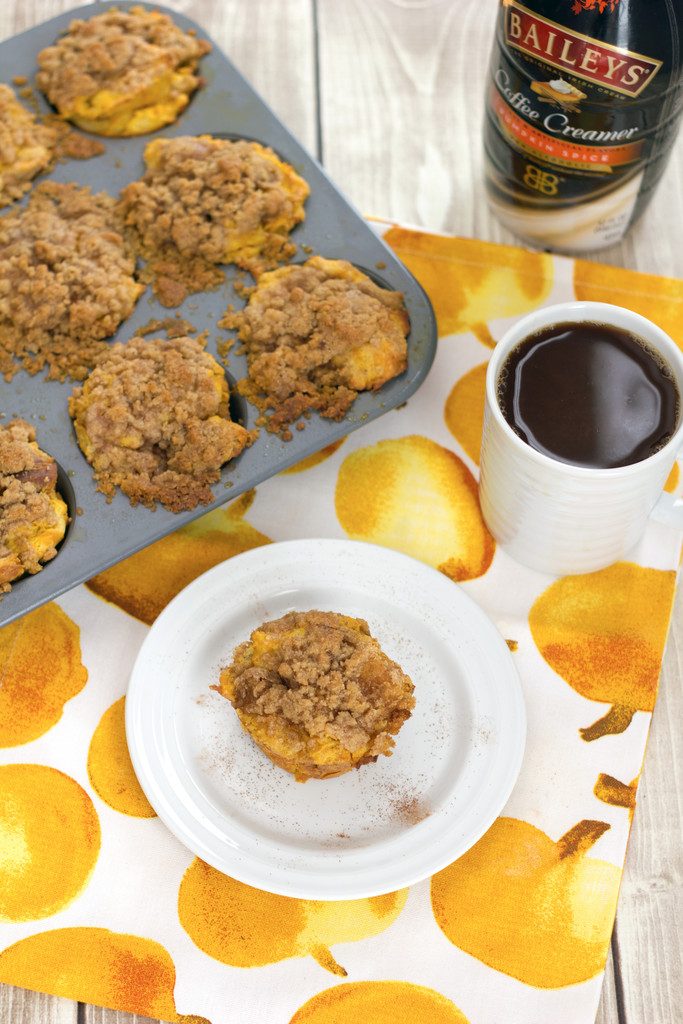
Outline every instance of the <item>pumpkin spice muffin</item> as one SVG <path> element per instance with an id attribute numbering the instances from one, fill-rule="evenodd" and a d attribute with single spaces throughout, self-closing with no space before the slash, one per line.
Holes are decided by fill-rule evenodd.
<path id="1" fill-rule="evenodd" d="M 57 469 L 55 461 L 37 446 L 34 428 L 23 420 L 15 419 L 0 429 L 0 593 L 10 591 L 11 583 L 26 573 L 34 574 L 40 571 L 44 563 L 54 558 L 58 553 L 56 547 L 64 537 L 68 521 L 67 506 L 56 489 Z"/>
<path id="2" fill-rule="evenodd" d="M 17 99 L 12 89 L 4 84 L 0 84 L 0 209 L 18 199 L 29 190 L 33 178 L 50 167 L 54 161 L 57 142 L 57 132 L 54 127 L 40 123 Z"/>
<path id="3" fill-rule="evenodd" d="M 82 378 L 107 346 L 103 343 L 131 313 L 143 288 L 133 277 L 135 265 L 117 225 L 113 199 L 104 193 L 93 194 L 87 187 L 47 182 L 35 187 L 26 206 L 0 218 L 0 371 L 8 381 L 22 367 L 33 375 L 48 366 L 48 379 Z"/>
<path id="4" fill-rule="evenodd" d="M 310 192 L 307 183 L 271 150 L 255 142 L 218 139 L 208 136 L 156 139 L 147 145 L 144 156 L 147 168 L 144 178 L 127 186 L 121 194 L 120 209 L 136 250 L 148 263 L 147 272 L 163 305 L 176 306 L 190 293 L 218 286 L 225 276 L 217 264 L 232 263 L 256 273 L 292 256 L 296 247 L 287 240 L 290 230 L 304 218 L 304 202 Z"/>
<path id="5" fill-rule="evenodd" d="M 127 342 L 114 344 L 81 386 L 75 389 L 68 403 L 80 448 L 93 468 L 99 490 L 111 499 L 118 485 L 132 503 L 153 507 L 158 502 L 176 513 L 213 500 L 210 484 L 219 480 L 221 466 L 241 452 L 250 439 L 250 433 L 230 419 L 228 386 L 223 370 L 197 339 L 182 336 L 171 340 L 134 338 Z"/>
<path id="6" fill-rule="evenodd" d="M 110 137 L 133 136 L 153 131 L 175 121 L 201 82 L 196 73 L 199 59 L 210 50 L 210 45 L 177 27 L 168 15 L 136 6 L 124 11 L 111 8 L 86 20 L 79 19 L 72 21 L 67 32 L 53 44 L 39 53 L 37 84 L 61 116 L 87 131 Z"/>
<path id="7" fill-rule="evenodd" d="M 313 409 L 328 418 L 341 419 L 360 391 L 377 389 L 407 368 L 407 335 L 411 326 L 401 293 L 382 288 L 348 262 L 314 256 L 302 265 L 287 266 L 261 276 L 244 310 L 227 313 L 219 325 L 237 330 L 247 356 L 249 377 L 239 385 L 241 393 L 266 412 L 266 426 L 273 432 L 283 431 L 284 438 L 291 437 L 288 426 Z"/>
<path id="8" fill-rule="evenodd" d="M 274 763 L 294 775 L 297 781 L 331 778 L 377 760 L 379 754 L 392 755 L 394 738 L 415 707 L 413 682 L 381 649 L 365 621 L 328 611 L 291 612 L 254 630 L 249 640 L 236 647 L 231 664 L 221 671 L 218 691 L 232 703 L 245 730 Z"/>

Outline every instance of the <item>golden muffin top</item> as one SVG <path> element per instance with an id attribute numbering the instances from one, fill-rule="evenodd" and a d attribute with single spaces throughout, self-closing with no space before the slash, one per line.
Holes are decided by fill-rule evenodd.
<path id="1" fill-rule="evenodd" d="M 168 15 L 135 6 L 124 12 L 113 8 L 86 20 L 78 19 L 72 21 L 67 32 L 53 44 L 39 53 L 37 84 L 60 114 L 90 130 L 112 135 L 128 135 L 153 130 L 174 119 L 187 102 L 187 97 L 201 82 L 194 73 L 201 56 L 210 50 L 210 44 L 180 29 Z M 130 123 L 141 108 L 146 112 L 140 124 Z M 171 100 L 169 109 L 154 110 L 155 105 L 167 103 Z"/>
<path id="2" fill-rule="evenodd" d="M 40 123 L 18 100 L 10 87 L 0 83 L 0 207 L 5 206 L 22 196 L 30 187 L 30 182 L 38 173 L 49 168 L 54 159 L 57 140 L 57 133 L 54 127 Z"/>
<path id="3" fill-rule="evenodd" d="M 132 501 L 151 507 L 157 502 L 176 512 L 212 501 L 211 483 L 219 479 L 221 465 L 240 453 L 251 437 L 247 431 L 230 420 L 228 387 L 224 372 L 199 340 L 183 336 L 169 340 L 136 338 L 112 346 L 81 386 L 75 389 L 68 403 L 79 445 L 93 467 L 100 491 L 111 497 L 117 485 Z"/>
<path id="4" fill-rule="evenodd" d="M 304 218 L 304 202 L 310 192 L 307 183 L 269 148 L 244 140 L 233 141 L 205 136 L 154 140 L 144 149 L 147 170 L 142 180 L 131 183 L 121 193 L 120 210 L 137 251 L 149 262 L 149 271 L 163 304 L 176 305 L 189 292 L 215 286 L 224 277 L 215 264 L 232 263 L 256 271 L 275 265 L 292 254 L 295 249 L 288 241 L 288 232 Z"/>
<path id="5" fill-rule="evenodd" d="M 34 374 L 47 366 L 50 379 L 82 378 L 105 348 L 101 340 L 113 334 L 122 321 L 130 314 L 143 287 L 133 279 L 135 265 L 118 227 L 114 200 L 105 193 L 94 194 L 86 187 L 45 181 L 34 189 L 26 206 L 0 218 L 0 371 L 9 380 L 21 367 Z"/>
<path id="6" fill-rule="evenodd" d="M 66 504 L 56 491 L 57 469 L 55 461 L 38 447 L 34 428 L 24 420 L 16 419 L 0 427 L 0 593 L 9 591 L 11 582 L 27 572 L 32 574 L 40 571 L 43 563 L 55 557 L 57 553 L 56 546 L 64 536 L 68 520 Z"/>
<path id="7" fill-rule="evenodd" d="M 341 419 L 361 390 L 375 390 L 407 368 L 407 336 L 410 324 L 401 293 L 382 288 L 347 261 L 313 257 L 303 264 L 286 267 L 261 275 L 245 309 L 225 316 L 220 325 L 237 330 L 248 357 L 248 379 L 239 387 L 250 400 L 266 411 L 268 430 L 280 431 L 310 410 L 316 410 L 324 417 Z"/>
<path id="8" fill-rule="evenodd" d="M 293 740 L 297 734 L 316 740 L 327 738 L 335 740 L 344 750 L 372 755 L 390 752 L 394 741 L 387 742 L 410 716 L 415 704 L 412 681 L 381 649 L 365 621 L 332 612 L 291 612 L 276 620 L 264 623 L 235 651 L 232 664 L 221 674 L 221 691 L 240 713 L 265 720 L 275 716 L 294 729 Z"/>

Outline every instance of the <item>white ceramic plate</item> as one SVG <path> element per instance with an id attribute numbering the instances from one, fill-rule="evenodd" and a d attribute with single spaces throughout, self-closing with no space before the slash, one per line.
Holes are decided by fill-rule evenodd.
<path id="1" fill-rule="evenodd" d="M 457 585 L 426 565 L 391 550 L 357 542 L 318 539 L 280 543 L 257 548 L 214 567 L 183 590 L 155 621 L 136 659 L 127 697 L 126 728 L 132 760 L 143 789 L 162 821 L 186 847 L 217 869 L 255 887 L 293 897 L 325 900 L 359 898 L 390 892 L 427 877 L 464 853 L 488 828 L 506 803 L 520 769 L 525 739 L 525 712 L 519 680 L 506 644 L 484 613 Z M 243 730 L 229 702 L 210 688 L 235 648 L 257 625 L 293 610 L 328 610 L 365 618 L 384 651 L 401 665 L 415 683 L 416 709 L 398 735 L 394 755 L 335 779 L 301 784 L 269 761 Z"/>

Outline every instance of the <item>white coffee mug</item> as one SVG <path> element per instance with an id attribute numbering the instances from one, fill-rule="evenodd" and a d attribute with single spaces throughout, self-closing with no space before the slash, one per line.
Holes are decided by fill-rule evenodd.
<path id="1" fill-rule="evenodd" d="M 621 328 L 644 340 L 652 349 L 661 354 L 676 380 L 679 395 L 683 400 L 683 355 L 672 339 L 651 321 L 629 310 L 606 303 L 575 301 L 537 310 L 514 324 L 497 344 L 488 365 L 481 457 L 480 497 L 483 516 L 496 541 L 516 560 L 534 569 L 553 574 L 576 574 L 596 571 L 624 557 L 643 534 L 649 515 L 683 527 L 683 502 L 662 491 L 677 455 L 683 447 L 683 409 L 679 408 L 677 429 L 666 445 L 642 461 L 622 467 L 603 469 L 570 465 L 551 458 L 526 444 L 505 421 L 496 395 L 499 372 L 510 351 L 525 338 L 546 327 L 562 323 L 594 322 Z"/>

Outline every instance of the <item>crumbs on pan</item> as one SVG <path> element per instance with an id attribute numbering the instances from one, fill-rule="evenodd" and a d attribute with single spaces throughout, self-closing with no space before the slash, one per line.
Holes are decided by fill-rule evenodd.
<path id="1" fill-rule="evenodd" d="M 169 339 L 196 334 L 198 329 L 189 322 L 178 315 L 161 319 L 151 319 L 144 325 L 137 329 L 137 334 L 143 337 L 164 331 Z"/>

